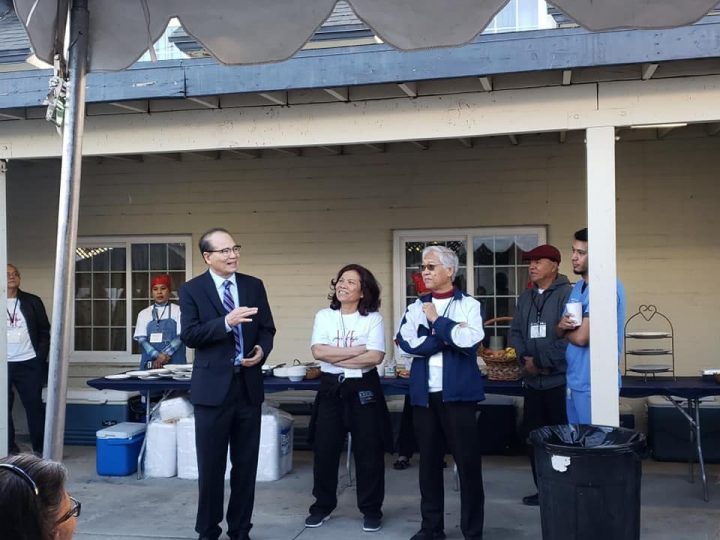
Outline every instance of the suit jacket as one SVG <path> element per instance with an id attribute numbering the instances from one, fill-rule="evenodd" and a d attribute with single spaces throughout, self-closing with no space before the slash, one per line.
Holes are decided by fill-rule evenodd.
<path id="1" fill-rule="evenodd" d="M 43 363 L 47 362 L 50 340 L 50 325 L 44 305 L 41 299 L 37 296 L 33 294 L 18 290 L 17 297 L 20 302 L 20 310 L 26 322 L 29 336 L 37 358 L 41 360 Z"/>
<path id="2" fill-rule="evenodd" d="M 208 271 L 185 283 L 179 291 L 181 312 L 181 338 L 185 345 L 196 350 L 191 385 L 191 401 L 197 405 L 218 406 L 224 401 L 233 376 L 234 337 L 232 332 L 227 332 L 225 326 L 225 311 L 212 278 Z M 243 369 L 243 379 L 251 404 L 260 404 L 264 399 L 263 377 L 261 367 L 271 352 L 276 331 L 264 286 L 261 280 L 245 274 L 235 273 L 240 306 L 258 307 L 258 312 L 251 322 L 241 324 L 245 357 L 249 356 L 255 345 L 260 345 L 264 353 L 263 361 L 254 366 Z"/>

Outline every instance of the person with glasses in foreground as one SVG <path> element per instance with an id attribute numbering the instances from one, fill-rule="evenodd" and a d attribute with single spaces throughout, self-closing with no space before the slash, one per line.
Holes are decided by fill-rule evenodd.
<path id="1" fill-rule="evenodd" d="M 0 537 L 15 540 L 68 540 L 73 537 L 81 509 L 81 503 L 70 496 L 64 488 L 68 473 L 62 464 L 43 459 L 31 454 L 19 454 L 0 459 Z"/>
<path id="2" fill-rule="evenodd" d="M 419 475 L 422 520 L 421 529 L 410 540 L 444 540 L 444 497 L 443 462 L 446 440 L 457 466 L 460 483 L 461 513 L 461 530 L 465 540 L 478 540 L 482 538 L 484 517 L 484 496 L 479 435 L 476 422 L 477 402 L 485 399 L 480 371 L 477 362 L 477 351 L 484 334 L 480 303 L 452 285 L 458 266 L 458 256 L 445 246 L 429 246 L 423 249 L 421 271 L 424 284 L 428 291 L 407 308 L 396 337 L 399 348 L 413 357 L 410 375 L 410 398 L 413 409 L 413 417 L 420 456 Z"/>

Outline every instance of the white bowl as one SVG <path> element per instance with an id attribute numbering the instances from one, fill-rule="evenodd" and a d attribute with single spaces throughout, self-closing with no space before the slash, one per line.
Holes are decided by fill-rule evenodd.
<path id="1" fill-rule="evenodd" d="M 273 375 L 276 377 L 287 377 L 289 376 L 288 372 L 289 368 L 288 367 L 280 366 L 273 369 Z"/>
<path id="2" fill-rule="evenodd" d="M 299 382 L 305 378 L 307 368 L 304 366 L 293 366 L 288 368 L 287 369 L 287 375 L 291 381 L 295 382 Z"/>

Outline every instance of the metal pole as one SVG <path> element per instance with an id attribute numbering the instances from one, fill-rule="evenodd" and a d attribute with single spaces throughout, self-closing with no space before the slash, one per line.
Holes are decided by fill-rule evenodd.
<path id="1" fill-rule="evenodd" d="M 6 456 L 8 452 L 8 394 L 11 390 L 8 386 L 7 357 L 7 333 L 4 329 L 0 334 L 0 456 Z M 0 268 L 7 265 L 7 239 L 6 166 L 6 161 L 0 159 Z M 7 306 L 7 275 L 0 275 L 0 307 L 4 313 Z"/>
<path id="2" fill-rule="evenodd" d="M 72 324 L 70 324 L 72 293 L 74 282 L 74 272 L 82 157 L 82 139 L 85 115 L 85 84 L 87 69 L 89 14 L 87 0 L 73 0 L 70 15 L 70 35 L 68 65 L 68 79 L 66 112 L 63 134 L 62 160 L 59 205 L 52 322 L 50 343 L 48 388 L 43 457 L 58 461 L 62 461 L 66 397 Z"/>

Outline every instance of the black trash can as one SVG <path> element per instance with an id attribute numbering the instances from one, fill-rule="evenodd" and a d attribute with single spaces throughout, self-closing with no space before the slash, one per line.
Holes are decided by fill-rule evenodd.
<path id="1" fill-rule="evenodd" d="M 640 509 L 641 459 L 646 449 L 646 440 L 643 434 L 624 428 L 589 425 L 559 425 L 540 428 L 530 432 L 530 439 L 535 449 L 535 461 L 537 473 L 543 540 L 636 540 L 640 538 Z"/>

